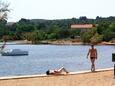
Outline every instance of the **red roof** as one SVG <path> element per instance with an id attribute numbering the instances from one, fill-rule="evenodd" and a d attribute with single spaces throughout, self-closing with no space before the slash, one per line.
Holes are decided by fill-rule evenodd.
<path id="1" fill-rule="evenodd" d="M 78 29 L 85 28 L 91 28 L 96 27 L 92 24 L 73 24 L 75 25 L 71 25 L 72 30 L 73 29 L 75 29 L 80 28 Z"/>

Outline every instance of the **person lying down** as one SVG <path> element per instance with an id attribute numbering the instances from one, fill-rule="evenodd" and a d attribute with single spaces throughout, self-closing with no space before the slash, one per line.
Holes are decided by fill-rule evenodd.
<path id="1" fill-rule="evenodd" d="M 50 70 L 46 71 L 46 74 L 49 75 L 64 75 L 70 73 L 63 67 L 62 67 L 58 69 Z"/>

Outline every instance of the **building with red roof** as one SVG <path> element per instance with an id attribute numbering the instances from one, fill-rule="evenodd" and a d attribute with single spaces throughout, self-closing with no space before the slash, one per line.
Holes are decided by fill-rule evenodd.
<path id="1" fill-rule="evenodd" d="M 83 32 L 93 28 L 96 27 L 94 24 L 73 24 L 72 26 L 71 24 L 71 29 L 77 29 L 82 31 L 80 32 Z"/>

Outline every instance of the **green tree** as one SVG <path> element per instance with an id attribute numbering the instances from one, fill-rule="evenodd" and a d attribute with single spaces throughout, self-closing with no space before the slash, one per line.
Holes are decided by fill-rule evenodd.
<path id="1" fill-rule="evenodd" d="M 47 38 L 50 39 L 57 39 L 57 34 L 55 33 L 51 33 L 49 34 L 48 34 Z"/>
<path id="2" fill-rule="evenodd" d="M 22 39 L 30 41 L 32 41 L 33 44 L 39 43 L 39 41 L 45 39 L 45 33 L 42 31 L 37 31 L 39 30 L 32 32 L 23 33 L 21 37 L 22 37 Z"/>
<path id="3" fill-rule="evenodd" d="M 108 23 L 100 23 L 100 25 L 99 23 L 97 27 L 97 31 L 99 34 L 103 34 L 105 30 L 106 31 L 108 29 L 110 24 Z"/>
<path id="4" fill-rule="evenodd" d="M 92 29 L 88 31 L 81 34 L 81 38 L 84 43 L 90 43 L 91 42 L 91 38 L 97 33 L 97 28 L 92 28 Z"/>
<path id="5" fill-rule="evenodd" d="M 92 44 L 96 44 L 102 42 L 103 38 L 103 35 L 99 35 L 97 32 L 90 40 L 90 41 Z"/>
<path id="6" fill-rule="evenodd" d="M 113 32 L 109 29 L 105 30 L 107 31 L 104 31 L 103 37 L 104 41 L 109 41 L 113 38 L 115 38 L 115 32 Z"/>
<path id="7" fill-rule="evenodd" d="M 115 33 L 115 23 L 112 23 L 110 26 L 110 30 Z"/>

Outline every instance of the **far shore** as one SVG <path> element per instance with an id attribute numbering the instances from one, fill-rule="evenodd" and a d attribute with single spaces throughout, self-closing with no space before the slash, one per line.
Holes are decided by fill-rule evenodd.
<path id="1" fill-rule="evenodd" d="M 80 41 L 78 41 L 74 39 L 69 40 L 63 39 L 61 40 L 45 40 L 41 41 L 38 43 L 36 44 L 45 44 L 58 45 L 89 45 L 92 43 L 84 43 Z M 15 44 L 32 44 L 32 42 L 31 41 L 23 40 L 17 40 L 13 41 L 7 41 L 11 43 L 9 44 L 14 44 L 15 41 Z M 104 41 L 100 43 L 95 44 L 98 45 L 115 45 L 115 42 L 104 42 Z M 7 42 L 7 44 L 8 44 L 8 43 Z"/>

